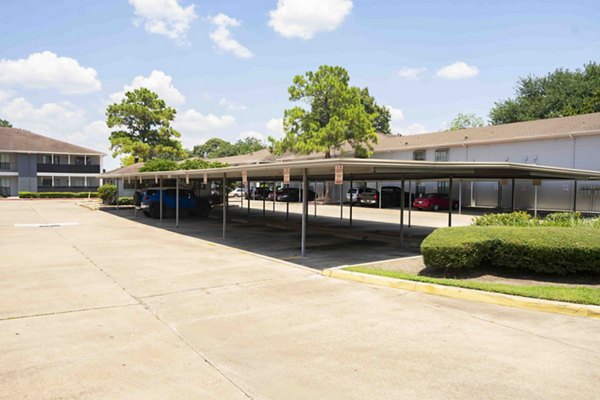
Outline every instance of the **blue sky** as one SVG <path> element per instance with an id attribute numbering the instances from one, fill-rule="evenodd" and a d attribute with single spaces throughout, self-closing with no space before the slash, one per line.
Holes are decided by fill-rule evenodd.
<path id="1" fill-rule="evenodd" d="M 151 87 L 179 112 L 175 124 L 188 148 L 213 136 L 233 140 L 249 135 L 261 138 L 280 134 L 283 110 L 290 106 L 286 95 L 293 76 L 326 64 L 342 66 L 349 70 L 352 85 L 367 86 L 379 103 L 393 108 L 393 132 L 407 134 L 444 129 L 457 112 L 475 113 L 485 118 L 495 101 L 512 96 L 517 79 L 528 74 L 542 75 L 559 67 L 576 68 L 589 61 L 600 61 L 600 8 L 595 1 L 448 1 L 268 0 L 236 1 L 146 0 L 64 1 L 2 0 L 0 14 L 4 16 L 0 29 L 0 118 L 9 119 L 15 126 L 108 152 L 108 130 L 103 122 L 106 105 L 119 100 L 125 89 L 142 85 Z M 119 164 L 109 156 L 104 162 L 109 169 Z"/>

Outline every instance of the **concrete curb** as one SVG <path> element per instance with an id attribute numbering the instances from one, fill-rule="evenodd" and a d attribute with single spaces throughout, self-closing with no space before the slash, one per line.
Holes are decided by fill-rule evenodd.
<path id="1" fill-rule="evenodd" d="M 537 299 L 469 289 L 418 282 L 342 270 L 340 267 L 322 270 L 322 275 L 329 277 L 357 282 L 425 293 L 453 298 L 524 309 L 597 319 L 600 319 L 600 306 L 584 305 Z"/>

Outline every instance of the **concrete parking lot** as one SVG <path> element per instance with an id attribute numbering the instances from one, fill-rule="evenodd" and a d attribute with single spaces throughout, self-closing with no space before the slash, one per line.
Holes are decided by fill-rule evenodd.
<path id="1" fill-rule="evenodd" d="M 143 399 L 307 399 L 476 398 L 499 399 L 599 398 L 600 362 L 600 324 L 594 320 L 506 308 L 324 278 L 314 269 L 252 253 L 242 248 L 202 239 L 214 234 L 218 221 L 207 222 L 205 234 L 200 220 L 194 222 L 198 235 L 183 234 L 132 218 L 120 210 L 121 215 L 84 209 L 71 201 L 0 201 L 0 398 L 5 399 Z M 279 229 L 263 239 L 276 242 L 281 235 Z"/>

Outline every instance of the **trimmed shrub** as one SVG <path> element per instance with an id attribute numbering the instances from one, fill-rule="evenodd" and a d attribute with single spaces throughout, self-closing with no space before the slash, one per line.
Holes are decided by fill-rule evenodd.
<path id="1" fill-rule="evenodd" d="M 114 204 L 115 202 L 116 197 L 117 193 L 117 186 L 113 184 L 104 184 L 98 188 L 98 194 L 101 200 L 102 200 L 104 204 Z"/>
<path id="2" fill-rule="evenodd" d="M 586 227 L 538 227 L 473 226 L 469 227 L 447 228 L 437 229 L 423 241 L 421 247 L 425 264 L 430 268 L 451 269 L 476 268 L 480 267 L 525 269 L 545 273 L 563 274 L 578 272 L 600 272 L 600 230 Z"/>
<path id="3" fill-rule="evenodd" d="M 133 197 L 119 197 L 118 202 L 119 205 L 133 205 Z"/>
<path id="4" fill-rule="evenodd" d="M 547 215 L 543 221 L 543 225 L 547 226 L 568 227 L 576 226 L 582 224 L 583 220 L 582 215 L 578 212 L 558 212 Z"/>
<path id="5" fill-rule="evenodd" d="M 481 226 L 529 226 L 533 219 L 529 214 L 523 211 L 518 212 L 490 214 L 486 214 L 482 216 L 475 219 L 472 225 Z"/>
<path id="6" fill-rule="evenodd" d="M 87 197 L 98 198 L 98 192 L 19 192 L 19 197 L 22 198 L 89 198 Z"/>
<path id="7" fill-rule="evenodd" d="M 600 218 L 583 218 L 579 212 L 558 212 L 549 214 L 543 219 L 537 218 L 533 218 L 525 212 L 521 211 L 519 212 L 492 214 L 487 214 L 481 217 L 475 218 L 472 225 L 479 226 L 517 226 L 526 227 L 540 226 L 557 227 L 573 227 L 577 226 L 600 227 Z"/>

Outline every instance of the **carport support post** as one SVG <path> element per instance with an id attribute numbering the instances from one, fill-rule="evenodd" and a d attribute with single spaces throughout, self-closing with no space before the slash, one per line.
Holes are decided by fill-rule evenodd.
<path id="1" fill-rule="evenodd" d="M 459 182 L 459 192 L 458 209 L 458 214 L 462 214 L 462 179 L 460 179 Z"/>
<path id="2" fill-rule="evenodd" d="M 272 182 L 273 188 L 273 203 L 272 201 L 273 212 L 275 212 L 276 198 L 276 189 L 275 182 Z"/>
<path id="3" fill-rule="evenodd" d="M 137 188 L 138 182 L 137 178 L 135 179 L 134 190 L 134 199 L 135 201 L 135 195 L 137 192 L 138 186 Z M 134 217 L 135 218 L 137 218 L 137 212 L 138 208 L 134 201 Z"/>
<path id="4" fill-rule="evenodd" d="M 318 217 L 317 216 L 317 183 L 315 180 L 314 184 L 315 190 L 314 207 L 314 218 Z"/>
<path id="5" fill-rule="evenodd" d="M 573 212 L 575 212 L 577 211 L 577 196 L 578 184 L 577 180 L 574 181 L 573 198 L 573 208 L 572 206 Z"/>
<path id="6" fill-rule="evenodd" d="M 515 188 L 515 180 L 513 177 L 511 184 L 511 211 L 514 212 L 515 210 L 515 197 L 516 193 Z"/>
<path id="7" fill-rule="evenodd" d="M 349 220 L 349 224 L 350 228 L 352 228 L 353 218 L 353 199 L 354 195 L 353 190 L 353 181 L 351 178 L 350 183 L 350 197 Z"/>
<path id="8" fill-rule="evenodd" d="M 227 212 L 228 202 L 226 187 L 227 183 L 226 174 L 224 174 L 222 184 L 222 199 L 223 203 L 222 207 L 223 211 L 223 215 L 222 238 L 225 239 L 226 237 Z"/>
<path id="9" fill-rule="evenodd" d="M 266 196 L 264 192 L 264 190 L 262 194 L 263 200 L 263 219 L 266 215 Z"/>
<path id="10" fill-rule="evenodd" d="M 340 220 L 344 219 L 343 218 L 343 184 L 341 184 L 337 186 L 339 186 L 340 196 L 340 200 L 339 198 L 340 204 Z"/>
<path id="11" fill-rule="evenodd" d="M 400 246 L 404 248 L 404 217 L 405 203 L 404 199 L 405 195 L 405 182 L 404 178 L 402 178 L 401 183 L 401 197 L 400 218 Z"/>
<path id="12" fill-rule="evenodd" d="M 289 220 L 289 184 L 286 184 L 286 189 L 288 189 L 288 196 L 286 202 L 286 221 Z"/>
<path id="13" fill-rule="evenodd" d="M 452 225 L 452 221 L 453 201 L 453 179 L 451 176 L 449 179 L 449 206 L 448 211 L 449 209 L 448 216 L 448 226 L 451 227 Z"/>
<path id="14" fill-rule="evenodd" d="M 159 203 L 160 208 L 159 212 L 160 218 L 160 222 L 162 222 L 163 216 L 163 198 L 162 181 L 162 177 L 160 178 Z"/>
<path id="15" fill-rule="evenodd" d="M 119 178 L 116 178 L 116 209 L 118 212 L 119 208 Z"/>
<path id="16" fill-rule="evenodd" d="M 176 181 L 176 195 L 175 214 L 176 212 L 175 219 L 175 224 L 176 228 L 179 228 L 179 183 L 179 179 L 177 176 Z"/>
<path id="17" fill-rule="evenodd" d="M 381 186 L 379 181 L 377 181 L 376 184 L 376 190 L 378 197 L 378 208 L 382 209 L 382 193 Z"/>
<path id="18" fill-rule="evenodd" d="M 412 180 L 409 180 L 409 203 L 408 208 L 409 206 L 408 219 L 408 225 L 409 229 L 411 227 L 412 211 L 412 201 L 413 203 L 412 197 L 413 199 L 412 192 Z M 404 192 L 403 194 L 402 203 L 404 202 Z"/>
<path id="19" fill-rule="evenodd" d="M 538 186 L 536 185 L 534 185 L 534 218 L 537 218 L 537 212 L 538 194 Z"/>
<path id="20" fill-rule="evenodd" d="M 246 193 L 247 197 L 247 210 L 248 216 L 250 213 L 250 203 L 251 199 L 250 192 L 250 181 L 247 181 Z"/>
<path id="21" fill-rule="evenodd" d="M 308 216 L 308 185 L 307 168 L 303 169 L 302 194 L 302 217 L 301 240 L 301 256 L 303 257 L 305 256 L 306 240 L 307 218 Z"/>

